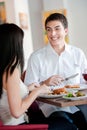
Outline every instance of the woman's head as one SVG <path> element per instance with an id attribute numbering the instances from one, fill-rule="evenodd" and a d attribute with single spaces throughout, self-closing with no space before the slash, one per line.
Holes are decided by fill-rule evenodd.
<path id="1" fill-rule="evenodd" d="M 22 73 L 24 64 L 23 49 L 23 37 L 24 35 L 23 30 L 16 25 L 11 23 L 4 23 L 6 24 L 1 24 L 0 27 L 0 54 L 1 58 L 0 69 L 0 86 L 1 88 L 3 84 L 2 83 L 2 77 L 4 72 L 6 72 L 7 79 L 8 77 L 8 72 L 9 70 L 10 74 L 12 74 L 16 66 L 17 67 L 19 65 L 20 65 L 21 71 Z M 0 97 L 1 95 L 1 89 L 0 91 Z"/>

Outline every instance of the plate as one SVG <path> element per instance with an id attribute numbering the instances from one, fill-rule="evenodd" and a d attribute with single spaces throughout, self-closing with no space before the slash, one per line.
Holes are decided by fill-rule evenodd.
<path id="1" fill-rule="evenodd" d="M 81 87 L 77 88 L 65 88 L 68 90 L 83 90 L 87 89 L 87 84 L 80 84 L 79 86 Z"/>
<path id="2" fill-rule="evenodd" d="M 87 98 L 87 95 L 83 96 L 75 97 L 71 97 L 63 96 L 64 99 L 71 100 L 78 100 L 82 99 Z"/>
<path id="3" fill-rule="evenodd" d="M 38 97 L 45 98 L 56 98 L 61 97 L 67 95 L 65 94 L 54 94 L 56 95 L 50 94 L 42 94 Z"/>

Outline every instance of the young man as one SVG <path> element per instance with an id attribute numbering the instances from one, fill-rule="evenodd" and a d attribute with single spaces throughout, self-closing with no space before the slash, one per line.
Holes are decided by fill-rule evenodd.
<path id="1" fill-rule="evenodd" d="M 48 16 L 48 17 L 45 22 L 45 27 L 47 34 L 47 35 L 49 42 L 45 47 L 33 53 L 29 59 L 25 79 L 25 84 L 28 85 L 34 82 L 40 83 L 41 84 L 45 84 L 49 86 L 55 86 L 61 83 L 63 78 L 72 75 L 76 73 L 80 74 L 79 75 L 73 79 L 69 80 L 67 84 L 71 83 L 75 84 L 84 82 L 82 77 L 82 73 L 87 67 L 87 61 L 85 56 L 82 50 L 76 47 L 66 43 L 65 38 L 68 32 L 68 24 L 67 20 L 65 16 L 59 13 L 55 13 Z M 69 107 L 60 108 L 55 106 L 46 104 L 44 103 L 40 103 L 39 106 L 43 113 L 47 119 L 47 123 L 49 123 L 49 129 L 57 130 L 65 130 L 70 129 L 68 130 L 80 128 L 79 129 L 79 130 L 83 130 L 86 126 L 84 117 L 80 110 L 75 106 Z M 75 123 L 76 127 L 74 125 Z"/>

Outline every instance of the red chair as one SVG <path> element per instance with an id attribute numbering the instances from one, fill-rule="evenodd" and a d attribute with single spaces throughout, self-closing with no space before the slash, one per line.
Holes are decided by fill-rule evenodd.
<path id="1" fill-rule="evenodd" d="M 48 130 L 48 125 L 46 124 L 34 124 L 22 125 L 12 126 L 14 125 L 11 126 L 3 125 L 1 121 L 0 122 L 0 130 Z"/>

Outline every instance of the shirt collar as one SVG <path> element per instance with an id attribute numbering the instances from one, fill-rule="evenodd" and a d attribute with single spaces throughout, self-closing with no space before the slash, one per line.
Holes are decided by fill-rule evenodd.
<path id="1" fill-rule="evenodd" d="M 71 48 L 69 44 L 67 42 L 65 45 L 65 52 L 67 52 L 71 54 L 71 49 L 69 48 Z"/>
<path id="2" fill-rule="evenodd" d="M 69 50 L 71 50 L 69 45 L 68 44 L 67 42 L 65 45 L 65 48 L 64 52 L 67 52 L 71 54 L 71 51 Z M 55 54 L 57 53 L 55 51 L 50 44 L 49 42 L 48 45 L 47 44 L 49 52 L 53 53 L 52 52 Z"/>
<path id="3" fill-rule="evenodd" d="M 58 55 L 55 51 L 50 44 L 49 42 L 48 45 L 48 53 L 53 53 L 57 55 L 58 57 Z"/>

